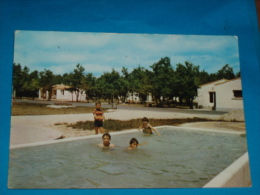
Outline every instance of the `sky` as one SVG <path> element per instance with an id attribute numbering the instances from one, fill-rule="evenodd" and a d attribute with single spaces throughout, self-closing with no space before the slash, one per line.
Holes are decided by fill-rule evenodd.
<path id="1" fill-rule="evenodd" d="M 240 71 L 238 43 L 238 37 L 234 36 L 229 36 L 189 35 L 159 34 L 136 34 L 102 33 L 74 32 L 33 31 L 15 31 L 14 56 L 14 63 L 19 64 L 23 67 L 27 66 L 31 72 L 35 70 L 39 71 L 50 70 L 55 74 L 72 73 L 78 63 L 85 68 L 85 73 L 93 73 L 97 78 L 105 72 L 111 72 L 112 68 L 121 73 L 122 67 L 126 67 L 129 72 L 140 66 L 150 70 L 150 66 L 157 62 L 162 58 L 166 57 L 170 57 L 172 66 L 175 69 L 178 63 L 184 64 L 186 60 L 196 66 L 200 66 L 200 71 L 204 70 L 209 73 L 215 73 L 227 64 L 232 67 L 235 73 Z"/>

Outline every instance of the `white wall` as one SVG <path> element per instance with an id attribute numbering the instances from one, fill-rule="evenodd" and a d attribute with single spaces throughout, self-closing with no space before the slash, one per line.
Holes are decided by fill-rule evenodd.
<path id="1" fill-rule="evenodd" d="M 60 100 L 72 101 L 73 98 L 73 101 L 76 101 L 76 94 L 75 92 L 71 93 L 70 92 L 65 90 L 64 93 L 64 95 L 62 95 L 61 90 L 57 90 L 57 98 L 55 99 Z M 78 101 L 82 101 L 86 100 L 86 96 L 85 92 L 81 93 L 81 91 L 78 98 Z"/>
<path id="2" fill-rule="evenodd" d="M 203 187 L 203 188 L 207 188 L 234 187 L 250 187 L 251 185 L 251 181 L 249 163 L 248 152 L 247 152 L 243 155 L 228 167 L 204 186 Z"/>
<path id="3" fill-rule="evenodd" d="M 133 103 L 139 103 L 140 101 L 140 99 L 137 93 L 134 92 L 133 94 L 128 92 L 127 95 L 126 102 Z"/>
<path id="4" fill-rule="evenodd" d="M 67 101 L 76 101 L 76 96 L 75 92 L 71 93 L 69 91 L 65 90 L 64 89 L 64 94 L 62 94 L 62 90 L 61 89 L 57 89 L 56 92 L 56 98 L 55 98 L 56 100 Z M 81 92 L 78 99 L 80 101 L 82 101 L 86 100 L 86 95 L 84 91 L 81 95 Z M 39 98 L 41 98 L 42 91 L 40 89 L 39 92 Z M 48 91 L 46 91 L 46 100 L 48 97 Z M 54 92 L 53 93 L 54 95 Z"/>
<path id="5" fill-rule="evenodd" d="M 147 103 L 148 102 L 152 102 L 152 95 L 153 94 L 149 93 L 146 98 Z"/>
<path id="6" fill-rule="evenodd" d="M 216 110 L 221 111 L 230 111 L 234 110 L 243 109 L 243 98 L 235 98 L 234 95 L 233 90 L 242 90 L 241 81 L 240 77 L 239 79 L 234 79 L 229 81 L 222 84 L 218 84 L 215 86 L 216 94 L 216 101 L 217 99 L 216 106 Z"/>
<path id="7" fill-rule="evenodd" d="M 210 103 L 209 92 L 215 92 L 215 84 L 220 83 L 226 81 L 226 79 L 222 79 L 220 80 L 206 84 L 200 86 L 202 87 L 198 88 L 198 94 L 197 98 L 198 106 L 203 106 L 205 108 L 212 108 L 214 105 L 214 103 Z"/>

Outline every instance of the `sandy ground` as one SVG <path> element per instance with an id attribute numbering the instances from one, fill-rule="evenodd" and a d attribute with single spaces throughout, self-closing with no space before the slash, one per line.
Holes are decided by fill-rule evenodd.
<path id="1" fill-rule="evenodd" d="M 93 120 L 93 116 L 92 112 L 87 114 L 79 114 L 57 115 L 26 116 L 12 116 L 11 123 L 11 136 L 10 143 L 12 146 L 15 145 L 54 140 L 63 137 L 73 137 L 80 136 L 93 135 L 95 131 L 91 130 L 80 130 L 68 128 L 63 125 L 58 125 L 64 123 L 74 123 L 80 121 Z M 163 112 L 137 111 L 131 110 L 127 111 L 123 110 L 114 110 L 105 114 L 106 119 L 112 119 L 123 120 L 136 119 L 141 118 L 145 116 L 149 118 L 163 119 L 178 118 L 191 118 L 196 117 L 212 119 L 216 120 L 221 119 L 226 119 L 226 121 L 234 120 L 234 116 L 236 119 L 236 121 L 243 121 L 241 122 L 211 122 L 189 123 L 180 125 L 180 126 L 193 127 L 197 127 L 210 129 L 245 132 L 245 126 L 243 120 L 243 113 L 230 113 L 221 116 L 217 115 L 194 114 L 190 114 Z"/>

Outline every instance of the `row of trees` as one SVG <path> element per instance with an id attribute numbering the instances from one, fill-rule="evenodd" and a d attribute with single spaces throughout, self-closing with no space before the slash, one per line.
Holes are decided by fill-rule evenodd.
<path id="1" fill-rule="evenodd" d="M 39 73 L 37 70 L 30 72 L 29 68 L 25 66 L 24 68 L 19 64 L 14 64 L 13 81 L 13 88 L 16 92 L 18 97 L 25 96 L 37 96 L 37 93 L 40 88 L 47 90 L 49 93 L 48 101 L 51 98 L 53 85 L 60 84 L 71 86 L 70 91 L 71 93 L 75 93 L 78 101 L 78 97 L 81 92 L 85 91 L 87 95 L 87 100 L 91 99 L 95 101 L 98 99 L 107 99 L 110 103 L 116 100 L 124 102 L 128 93 L 133 94 L 135 93 L 139 95 L 142 103 L 145 103 L 147 94 L 150 93 L 157 106 L 162 106 L 176 103 L 175 99 L 178 98 L 180 102 L 186 102 L 192 108 L 193 101 L 197 94 L 197 89 L 200 85 L 224 78 L 228 79 L 232 79 L 240 76 L 240 72 L 235 74 L 232 68 L 227 64 L 223 66 L 220 70 L 215 73 L 208 73 L 203 70 L 199 71 L 199 66 L 196 66 L 191 63 L 186 61 L 184 64 L 176 64 L 175 69 L 171 64 L 169 57 L 164 57 L 149 67 L 149 69 L 139 66 L 130 72 L 124 66 L 120 73 L 114 69 L 109 72 L 104 72 L 100 77 L 96 77 L 91 73 L 85 73 L 85 69 L 79 63 L 72 72 L 61 75 L 55 75 L 51 70 L 45 70 Z"/>

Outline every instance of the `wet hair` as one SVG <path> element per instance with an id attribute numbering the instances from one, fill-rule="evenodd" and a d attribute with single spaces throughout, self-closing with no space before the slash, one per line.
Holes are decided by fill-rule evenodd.
<path id="1" fill-rule="evenodd" d="M 111 135 L 109 133 L 105 133 L 102 135 L 102 139 L 106 136 L 108 136 L 111 141 Z"/>
<path id="2" fill-rule="evenodd" d="M 149 119 L 147 117 L 143 117 L 142 120 L 143 121 L 145 121 L 149 122 Z"/>
<path id="3" fill-rule="evenodd" d="M 130 141 L 129 145 L 130 143 L 130 145 L 134 143 L 137 143 L 137 146 L 139 144 L 138 140 L 136 138 L 132 138 Z"/>

